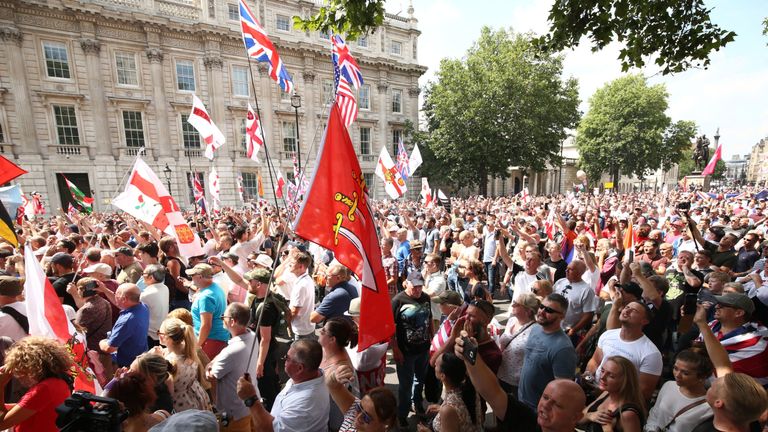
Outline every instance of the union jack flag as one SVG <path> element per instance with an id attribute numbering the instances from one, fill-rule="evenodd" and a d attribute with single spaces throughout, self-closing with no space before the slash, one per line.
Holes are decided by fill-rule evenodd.
<path id="1" fill-rule="evenodd" d="M 359 89 L 363 82 L 363 78 L 361 72 L 357 63 L 350 53 L 348 47 L 340 36 L 334 34 L 331 39 L 332 45 L 332 56 L 334 61 L 338 66 L 340 74 L 344 79 L 356 89 Z"/>
<path id="2" fill-rule="evenodd" d="M 201 215 L 203 215 L 206 213 L 206 209 L 205 194 L 202 182 L 197 173 L 193 173 L 193 194 L 194 200 L 197 204 Z M 202 177 L 202 172 L 199 176 Z"/>
<path id="3" fill-rule="evenodd" d="M 409 160 L 401 135 L 398 145 L 398 149 L 396 169 L 399 171 L 403 180 L 407 180 L 410 175 Z"/>
<path id="4" fill-rule="evenodd" d="M 347 128 L 353 123 L 357 116 L 358 108 L 357 102 L 352 87 L 358 88 L 363 82 L 361 73 L 354 59 L 349 53 L 349 51 L 340 36 L 335 35 L 331 38 L 332 42 L 332 58 L 334 70 L 335 90 L 335 99 L 340 111 L 341 118 Z"/>
<path id="5" fill-rule="evenodd" d="M 258 22 L 244 1 L 239 0 L 239 10 L 242 36 L 245 47 L 249 56 L 254 57 L 260 62 L 266 62 L 269 66 L 269 74 L 272 79 L 278 83 L 284 92 L 288 93 L 292 93 L 293 89 L 293 84 L 290 76 L 276 49 L 263 28 Z"/>

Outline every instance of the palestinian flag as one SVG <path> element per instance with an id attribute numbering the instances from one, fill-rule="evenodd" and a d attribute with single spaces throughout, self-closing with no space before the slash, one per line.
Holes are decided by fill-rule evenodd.
<path id="1" fill-rule="evenodd" d="M 85 212 L 90 214 L 93 210 L 92 206 L 94 199 L 90 197 L 85 196 L 83 192 L 75 185 L 71 182 L 64 176 L 64 179 L 71 194 L 76 203 L 80 205 Z"/>
<path id="2" fill-rule="evenodd" d="M 5 207 L 1 201 L 0 204 L 0 238 L 4 239 L 14 246 L 14 248 L 18 248 L 18 239 L 14 230 L 13 222 Z"/>

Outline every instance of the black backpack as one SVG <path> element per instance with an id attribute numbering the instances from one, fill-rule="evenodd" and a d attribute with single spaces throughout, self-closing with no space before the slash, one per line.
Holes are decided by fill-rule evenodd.
<path id="1" fill-rule="evenodd" d="M 291 312 L 288 301 L 280 294 L 271 292 L 265 301 L 258 305 L 257 310 L 257 315 L 261 313 L 261 310 L 267 301 L 273 302 L 278 312 L 278 321 L 273 328 L 273 337 L 279 342 L 289 342 L 293 340 L 293 333 L 291 329 Z"/>

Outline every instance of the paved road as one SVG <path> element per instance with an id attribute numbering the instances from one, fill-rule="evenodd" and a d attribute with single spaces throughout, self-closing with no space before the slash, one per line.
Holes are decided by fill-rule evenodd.
<path id="1" fill-rule="evenodd" d="M 386 386 L 397 395 L 398 381 L 396 373 L 395 364 L 390 350 L 387 355 L 387 362 L 385 382 Z M 496 309 L 496 318 L 501 324 L 505 324 L 508 318 L 508 309 L 510 304 L 509 300 L 505 299 L 503 300 L 494 300 L 494 305 Z M 409 419 L 410 426 L 409 430 L 416 431 L 416 425 L 419 419 L 411 412 Z M 486 414 L 486 425 L 491 424 L 492 415 L 489 410 Z"/>

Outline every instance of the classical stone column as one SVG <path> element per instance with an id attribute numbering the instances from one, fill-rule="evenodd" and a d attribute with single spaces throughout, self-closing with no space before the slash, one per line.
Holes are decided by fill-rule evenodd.
<path id="1" fill-rule="evenodd" d="M 380 81 L 377 87 L 379 101 L 379 129 L 380 145 L 387 146 L 387 151 L 391 153 L 391 145 L 392 140 L 389 134 L 388 135 L 389 129 L 388 119 L 389 115 L 389 107 L 387 103 L 388 99 L 388 84 L 384 81 Z M 374 154 L 378 153 L 374 150 Z M 379 147 L 378 151 L 380 151 Z"/>
<path id="2" fill-rule="evenodd" d="M 111 145 L 107 122 L 98 120 L 99 115 L 97 113 L 107 113 L 100 63 L 100 52 L 101 44 L 98 40 L 91 38 L 81 38 L 79 41 L 81 48 L 86 56 L 87 77 L 88 83 L 87 87 L 90 95 L 91 108 L 94 114 L 94 138 L 95 142 L 88 144 L 89 155 L 90 159 L 94 159 L 96 155 L 107 155 L 111 154 L 117 159 L 120 153 L 119 149 Z"/>
<path id="3" fill-rule="evenodd" d="M 302 166 L 313 169 L 314 163 L 311 168 L 309 162 L 316 159 L 313 155 L 309 153 L 311 148 L 316 153 L 320 145 L 321 133 L 315 134 L 317 125 L 316 118 L 316 109 L 318 105 L 315 102 L 317 90 L 315 83 L 316 73 L 310 70 L 305 70 L 302 74 L 304 82 L 304 95 L 302 95 L 302 108 L 305 114 L 304 128 L 301 132 L 302 158 Z M 319 141 L 313 143 L 313 139 Z"/>
<path id="4" fill-rule="evenodd" d="M 221 57 L 217 55 L 208 55 L 203 58 L 203 63 L 207 72 L 208 80 L 209 103 L 207 108 L 211 115 L 213 121 L 223 132 L 228 137 L 237 137 L 237 132 L 231 135 L 227 134 L 227 127 L 225 116 L 225 110 L 223 80 L 222 73 L 223 65 L 223 61 Z M 234 147 L 230 147 L 227 151 L 233 161 L 236 154 L 231 151 Z M 234 146 L 237 138 L 229 144 Z"/>
<path id="5" fill-rule="evenodd" d="M 14 27 L 0 27 L 0 38 L 3 42 L 10 70 L 9 82 L 10 90 L 14 103 L 14 108 L 17 115 L 15 125 L 19 146 L 13 146 L 13 155 L 24 154 L 40 154 L 43 159 L 48 159 L 48 149 L 37 137 L 34 125 L 34 120 L 24 59 L 22 53 L 23 35 L 20 30 Z M 8 125 L 10 129 L 14 129 L 12 125 Z"/>
<path id="6" fill-rule="evenodd" d="M 164 55 L 162 50 L 158 48 L 148 48 L 144 51 L 150 64 L 150 70 L 152 79 L 153 99 L 152 104 L 155 111 L 155 117 L 157 124 L 157 142 L 155 146 L 156 152 L 155 157 L 171 157 L 173 153 L 171 145 L 169 120 L 168 115 L 168 106 L 164 89 L 163 70 L 163 63 Z"/>

